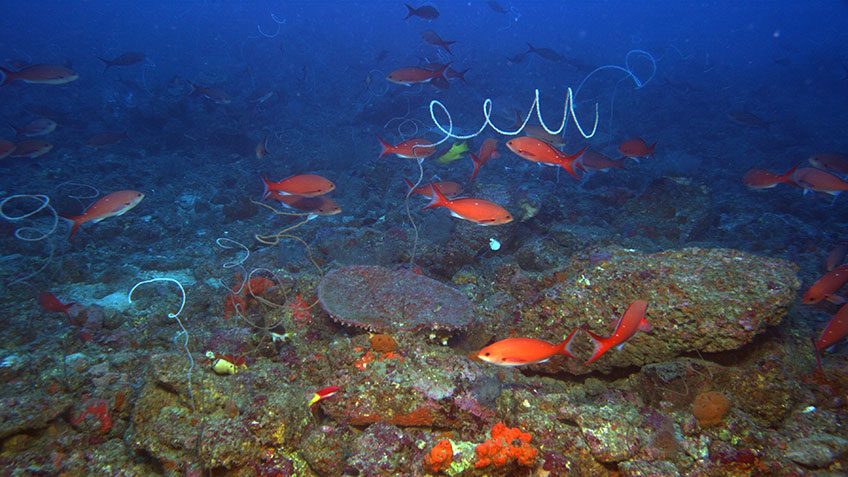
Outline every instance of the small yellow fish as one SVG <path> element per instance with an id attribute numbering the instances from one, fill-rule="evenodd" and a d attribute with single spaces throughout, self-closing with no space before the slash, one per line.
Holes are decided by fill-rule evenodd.
<path id="1" fill-rule="evenodd" d="M 448 152 L 444 154 L 437 159 L 438 162 L 443 164 L 451 162 L 461 158 L 463 154 L 469 151 L 468 145 L 464 142 L 457 142 L 452 145 Z"/>

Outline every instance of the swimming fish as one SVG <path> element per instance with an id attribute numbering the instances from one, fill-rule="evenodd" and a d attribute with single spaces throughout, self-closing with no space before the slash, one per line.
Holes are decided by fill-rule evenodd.
<path id="1" fill-rule="evenodd" d="M 107 218 L 122 215 L 137 205 L 146 196 L 142 193 L 131 190 L 123 190 L 108 194 L 95 202 L 81 215 L 77 216 L 70 216 L 58 215 L 72 224 L 69 236 L 69 239 L 73 236 L 81 225 L 87 222 L 97 223 Z"/>
<path id="2" fill-rule="evenodd" d="M 799 187 L 803 188 L 805 194 L 810 191 L 821 192 L 833 195 L 837 195 L 844 191 L 848 190 L 848 182 L 847 182 L 835 175 L 820 169 L 810 168 L 802 168 L 797 170 L 792 174 L 792 179 Z"/>
<path id="3" fill-rule="evenodd" d="M 619 320 L 615 330 L 611 336 L 604 338 L 586 330 L 594 342 L 595 346 L 593 353 L 589 360 L 583 363 L 587 365 L 592 363 L 602 356 L 607 350 L 615 346 L 623 345 L 626 340 L 635 335 L 637 331 L 649 331 L 651 327 L 645 318 L 645 314 L 648 306 L 647 302 L 643 300 L 634 300 Z"/>
<path id="4" fill-rule="evenodd" d="M 434 71 L 421 67 L 414 66 L 412 67 L 405 67 L 395 70 L 388 74 L 386 78 L 389 82 L 406 86 L 410 86 L 414 84 L 431 82 L 432 80 L 440 78 L 446 82 L 445 71 L 449 68 L 450 63 L 443 65 L 439 69 Z"/>
<path id="5" fill-rule="evenodd" d="M 202 88 L 188 80 L 190 88 L 189 96 L 199 96 L 208 99 L 217 104 L 230 104 L 232 100 L 229 95 L 222 90 L 217 88 Z"/>
<path id="6" fill-rule="evenodd" d="M 756 128 L 769 129 L 770 124 L 774 123 L 776 121 L 766 121 L 752 113 L 744 110 L 740 110 L 736 111 L 732 111 L 727 114 L 728 118 L 733 122 L 740 125 Z"/>
<path id="7" fill-rule="evenodd" d="M 457 42 L 455 41 L 446 41 L 440 38 L 438 34 L 432 30 L 425 30 L 421 32 L 422 39 L 428 44 L 443 48 L 449 54 L 453 53 L 449 50 L 449 46 Z"/>
<path id="8" fill-rule="evenodd" d="M 826 298 L 830 298 L 834 294 L 848 282 L 848 265 L 842 265 L 837 267 L 825 274 L 819 279 L 806 291 L 802 297 L 802 303 L 806 305 L 814 304 Z"/>
<path id="9" fill-rule="evenodd" d="M 60 312 L 68 314 L 68 310 L 77 303 L 70 303 L 64 304 L 53 294 L 47 291 L 43 291 L 39 294 L 38 301 L 40 306 L 47 311 L 52 312 Z"/>
<path id="10" fill-rule="evenodd" d="M 763 169 L 753 169 L 746 172 L 742 179 L 743 183 L 750 189 L 755 190 L 761 190 L 775 187 L 779 184 L 784 183 L 786 184 L 797 185 L 793 179 L 793 175 L 800 163 L 795 165 L 785 173 L 779 175 Z"/>
<path id="11" fill-rule="evenodd" d="M 817 341 L 815 341 L 815 347 L 817 351 L 829 348 L 848 335 L 848 304 L 840 307 L 836 313 L 831 319 L 823 330 Z"/>
<path id="12" fill-rule="evenodd" d="M 311 407 L 319 402 L 329 398 L 335 395 L 339 391 L 339 387 L 335 386 L 328 386 L 316 392 L 310 400 L 306 406 Z"/>
<path id="13" fill-rule="evenodd" d="M 111 66 L 129 66 L 137 64 L 145 60 L 147 56 L 146 54 L 138 52 L 126 52 L 111 60 L 103 59 L 105 58 L 98 57 L 105 65 L 104 74 Z"/>
<path id="14" fill-rule="evenodd" d="M 808 162 L 813 166 L 820 169 L 827 169 L 840 174 L 848 174 L 848 154 L 846 154 L 835 152 L 827 152 L 816 154 L 808 158 Z"/>
<path id="15" fill-rule="evenodd" d="M 14 152 L 16 145 L 12 142 L 4 139 L 0 139 L 0 160 L 8 156 Z"/>
<path id="16" fill-rule="evenodd" d="M 490 0 L 488 3 L 489 7 L 494 11 L 498 13 L 505 14 L 508 12 L 495 0 Z"/>
<path id="17" fill-rule="evenodd" d="M 563 341 L 556 345 L 542 340 L 531 338 L 510 338 L 499 341 L 483 348 L 477 355 L 480 360 L 500 366 L 512 367 L 546 362 L 552 357 L 559 354 L 570 358 L 574 358 L 570 348 L 572 340 L 578 329 L 574 329 Z"/>
<path id="18" fill-rule="evenodd" d="M 649 147 L 643 139 L 639 138 L 632 138 L 623 142 L 618 148 L 619 153 L 627 157 L 632 158 L 638 161 L 639 158 L 653 156 L 657 142 L 655 142 Z"/>
<path id="19" fill-rule="evenodd" d="M 405 183 L 412 189 L 408 194 L 417 194 L 422 195 L 432 200 L 433 196 L 432 191 L 432 186 L 439 190 L 446 198 L 450 199 L 458 195 L 462 191 L 462 186 L 456 182 L 446 181 L 433 182 L 413 188 L 414 184 L 406 178 L 404 178 Z"/>
<path id="20" fill-rule="evenodd" d="M 435 152 L 435 148 L 432 143 L 422 138 L 415 138 L 404 141 L 394 146 L 389 144 L 378 136 L 377 138 L 381 145 L 382 149 L 379 159 L 389 154 L 394 154 L 402 158 L 423 160 L 431 155 Z"/>
<path id="21" fill-rule="evenodd" d="M 539 125 L 526 124 L 522 132 L 526 135 L 539 139 L 557 148 L 565 146 L 565 140 L 561 135 L 549 133 L 546 129 Z M 523 120 L 518 124 L 520 125 Z"/>
<path id="22" fill-rule="evenodd" d="M 579 159 L 579 161 L 585 171 L 607 171 L 612 168 L 624 168 L 623 164 L 627 157 L 623 157 L 617 160 L 614 160 L 605 155 L 595 151 L 590 150 L 586 150 Z"/>
<path id="23" fill-rule="evenodd" d="M 319 216 L 329 216 L 341 213 L 341 209 L 333 200 L 326 196 L 305 197 L 298 195 L 286 195 L 276 190 L 272 190 L 268 197 L 278 200 L 286 207 L 297 211 Z"/>
<path id="24" fill-rule="evenodd" d="M 825 264 L 827 271 L 831 271 L 843 263 L 845 259 L 848 254 L 848 241 L 843 241 L 836 246 L 831 252 L 828 257 Z"/>
<path id="25" fill-rule="evenodd" d="M 57 85 L 66 84 L 79 78 L 78 74 L 63 66 L 47 64 L 37 64 L 24 67 L 16 72 L 2 67 L 0 67 L 0 86 L 4 86 L 14 81 L 20 81 L 33 84 L 44 84 Z"/>
<path id="26" fill-rule="evenodd" d="M 85 146 L 96 149 L 110 146 L 128 138 L 128 130 L 120 133 L 108 132 L 95 135 L 86 141 Z"/>
<path id="27" fill-rule="evenodd" d="M 559 62 L 563 62 L 567 59 L 555 51 L 549 48 L 535 48 L 531 43 L 527 42 L 529 48 L 527 53 L 534 53 L 545 59 L 552 61 Z"/>
<path id="28" fill-rule="evenodd" d="M 500 157 L 500 153 L 496 152 L 497 140 L 493 138 L 486 138 L 482 144 L 478 155 L 470 154 L 474 167 L 472 174 L 469 180 L 469 183 L 473 182 L 481 166 L 487 162 L 492 158 Z"/>
<path id="29" fill-rule="evenodd" d="M 555 166 L 560 166 L 567 170 L 574 177 L 579 179 L 575 171 L 575 164 L 580 155 L 585 151 L 585 147 L 574 155 L 568 155 L 563 152 L 556 149 L 545 141 L 529 136 L 510 139 L 506 144 L 511 151 L 523 158 L 528 160 L 546 165 Z M 577 163 L 578 169 L 581 165 Z"/>
<path id="30" fill-rule="evenodd" d="M 270 153 L 268 146 L 269 135 L 267 133 L 263 139 L 264 140 L 257 144 L 255 150 L 255 154 L 257 159 L 261 159 Z"/>
<path id="31" fill-rule="evenodd" d="M 37 139 L 26 139 L 15 144 L 15 147 L 9 156 L 16 157 L 37 158 L 47 153 L 52 150 L 53 145 L 45 141 Z"/>
<path id="32" fill-rule="evenodd" d="M 469 151 L 467 143 L 463 141 L 454 143 L 448 151 L 436 159 L 440 163 L 449 163 L 462 157 L 462 155 Z"/>
<path id="33" fill-rule="evenodd" d="M 447 199 L 436 187 L 431 187 L 433 198 L 429 205 L 426 206 L 422 209 L 428 209 L 438 207 L 444 207 L 448 209 L 452 216 L 473 222 L 479 225 L 488 226 L 505 224 L 514 220 L 508 211 L 493 202 L 483 199 L 471 198 Z"/>
<path id="34" fill-rule="evenodd" d="M 283 195 L 296 195 L 306 197 L 313 197 L 323 195 L 328 193 L 335 189 L 335 185 L 327 179 L 321 176 L 313 174 L 302 174 L 288 177 L 278 182 L 271 182 L 263 176 L 262 178 L 264 185 L 263 199 L 268 198 L 274 190 Z"/>
<path id="35" fill-rule="evenodd" d="M 55 130 L 57 126 L 56 122 L 48 118 L 39 118 L 29 122 L 25 125 L 19 128 L 9 122 L 10 127 L 15 130 L 16 134 L 31 137 L 36 137 L 49 134 Z"/>
<path id="36" fill-rule="evenodd" d="M 408 19 L 413 16 L 417 16 L 423 19 L 432 20 L 438 18 L 440 14 L 438 10 L 434 6 L 426 5 L 422 6 L 417 9 L 405 4 L 408 10 L 408 15 L 404 19 L 404 20 Z"/>

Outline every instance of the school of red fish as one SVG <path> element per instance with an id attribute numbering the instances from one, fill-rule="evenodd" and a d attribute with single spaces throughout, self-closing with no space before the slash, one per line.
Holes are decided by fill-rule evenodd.
<path id="1" fill-rule="evenodd" d="M 506 148 L 520 158 L 544 166 L 560 167 L 576 180 L 586 173 L 622 168 L 629 157 L 636 162 L 653 156 L 658 142 L 650 144 L 638 137 L 625 140 L 618 146 L 619 160 L 585 147 L 571 154 L 564 152 L 565 142 L 561 135 L 552 134 L 539 125 L 527 124 L 522 131 L 524 135 L 505 140 Z M 614 346 L 620 346 L 639 331 L 650 331 L 646 317 L 648 302 L 636 299 L 621 316 L 610 336 L 602 337 L 580 328 L 571 331 L 562 342 L 555 344 L 528 337 L 508 338 L 485 347 L 477 354 L 481 360 L 500 366 L 519 366 L 543 362 L 558 354 L 572 358 L 571 343 L 579 331 L 587 333 L 594 343 L 594 351 L 585 364 L 592 364 Z M 742 182 L 752 190 L 770 189 L 785 184 L 803 189 L 804 193 L 819 192 L 835 196 L 848 189 L 848 182 L 838 175 L 848 174 L 848 155 L 836 152 L 824 152 L 808 158 L 809 168 L 798 163 L 782 174 L 755 168 L 743 175 Z M 501 205 L 479 197 L 461 197 L 463 186 L 456 182 L 413 183 L 404 177 L 409 188 L 407 195 L 423 195 L 431 200 L 423 209 L 445 208 L 454 217 L 482 226 L 496 226 L 513 222 L 513 216 Z M 262 199 L 275 199 L 284 207 L 308 218 L 338 214 L 342 209 L 327 195 L 336 188 L 332 181 L 316 174 L 298 174 L 275 182 L 261 176 L 264 187 Z M 842 242 L 827 260 L 828 272 L 811 286 L 801 299 L 804 305 L 828 302 L 842 305 L 813 344 L 817 354 L 848 336 L 848 300 L 836 294 L 848 281 L 848 265 L 840 265 L 848 252 L 848 242 Z M 0 139 L 0 158 L 37 158 L 52 151 L 53 145 L 42 138 L 57 129 L 57 122 L 47 118 L 37 118 L 24 124 L 11 125 L 20 141 Z M 132 190 L 121 190 L 106 195 L 93 203 L 80 216 L 59 215 L 70 224 L 69 238 L 74 237 L 81 225 L 124 214 L 140 203 L 145 194 Z M 385 76 L 389 83 L 402 86 L 428 84 L 441 89 L 447 88 L 451 79 L 465 80 L 466 70 L 459 72 L 448 62 L 399 67 Z M 33 63 L 16 70 L 0 67 L 0 87 L 16 83 L 43 85 L 63 85 L 77 80 L 79 75 L 65 66 Z M 407 139 L 393 145 L 377 136 L 381 150 L 377 159 L 392 155 L 402 159 L 414 159 L 421 165 L 438 151 L 436 145 L 422 137 Z M 489 137 L 483 140 L 478 153 L 469 152 L 473 170 L 467 183 L 473 182 L 484 165 L 500 156 L 497 138 Z M 187 80 L 188 96 L 223 105 L 232 103 L 231 96 L 219 88 L 201 86 Z M 89 148 L 104 148 L 130 138 L 128 131 L 99 133 L 83 143 Z M 144 53 L 127 52 L 111 60 L 99 58 L 105 65 L 104 74 L 111 68 L 135 65 L 147 59 Z M 423 41 L 451 55 L 450 47 L 456 41 L 444 40 L 432 29 L 420 32 Z M 41 292 L 39 302 L 45 310 L 66 313 L 70 307 L 48 292 Z M 746 112 L 736 112 L 729 115 L 734 122 L 767 129 L 770 124 Z M 417 9 L 408 6 L 407 19 L 414 16 L 429 20 L 437 18 L 440 12 L 426 5 Z M 554 50 L 530 46 L 529 52 L 553 61 L 566 61 Z M 255 148 L 256 159 L 263 159 L 272 154 L 269 145 L 270 135 L 266 134 Z M 312 402 L 331 396 L 336 390 L 328 388 L 325 394 L 318 393 Z M 266 94 L 254 101 L 264 102 L 270 96 Z M 517 110 L 518 124 L 524 124 Z"/>

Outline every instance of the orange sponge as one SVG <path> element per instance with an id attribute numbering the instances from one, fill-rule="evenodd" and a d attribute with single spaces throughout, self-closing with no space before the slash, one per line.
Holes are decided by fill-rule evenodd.
<path id="1" fill-rule="evenodd" d="M 446 439 L 442 439 L 433 447 L 425 458 L 423 464 L 425 470 L 429 473 L 437 473 L 448 468 L 452 464 L 453 450 L 450 441 Z"/>

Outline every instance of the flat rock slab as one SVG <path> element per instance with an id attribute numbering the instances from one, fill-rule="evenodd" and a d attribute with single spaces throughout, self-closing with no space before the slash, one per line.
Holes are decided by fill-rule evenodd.
<path id="1" fill-rule="evenodd" d="M 472 303 L 465 295 L 440 282 L 407 270 L 386 268 L 378 266 L 348 266 L 331 271 L 325 276 L 320 291 L 320 305 L 336 320 L 344 324 L 361 327 L 375 332 L 409 331 L 424 329 L 457 330 L 465 327 L 471 323 L 474 317 Z"/>

